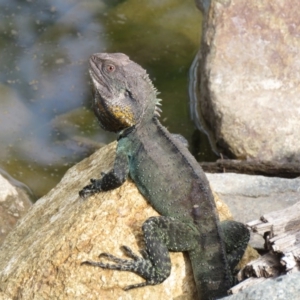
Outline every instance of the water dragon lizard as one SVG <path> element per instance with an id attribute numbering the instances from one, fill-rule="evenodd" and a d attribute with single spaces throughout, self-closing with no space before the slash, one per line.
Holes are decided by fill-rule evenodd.
<path id="1" fill-rule="evenodd" d="M 84 198 L 96 193 L 117 188 L 130 176 L 149 203 L 162 216 L 149 218 L 142 226 L 145 242 L 145 248 L 141 256 L 136 255 L 128 246 L 122 246 L 129 259 L 121 259 L 107 253 L 102 253 L 103 257 L 114 263 L 107 263 L 100 261 L 87 261 L 83 263 L 107 269 L 135 272 L 146 280 L 141 283 L 127 286 L 125 290 L 162 283 L 169 275 L 171 270 L 169 251 L 187 251 L 191 262 L 199 299 L 215 299 L 225 296 L 234 281 L 233 272 L 234 268 L 242 256 L 249 239 L 249 232 L 244 224 L 233 221 L 219 221 L 214 200 L 207 178 L 198 163 L 178 137 L 169 133 L 159 121 L 160 109 L 160 101 L 157 97 L 158 93 L 145 70 L 122 53 L 96 53 L 90 57 L 90 74 L 94 89 L 93 108 L 101 126 L 106 130 L 118 133 L 118 143 L 114 165 L 111 171 L 102 175 L 102 179 L 91 179 L 91 183 L 82 189 L 79 194 Z"/>

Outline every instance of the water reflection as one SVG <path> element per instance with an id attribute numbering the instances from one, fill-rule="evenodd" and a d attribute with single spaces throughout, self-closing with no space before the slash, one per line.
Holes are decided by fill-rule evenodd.
<path id="1" fill-rule="evenodd" d="M 93 52 L 124 52 L 146 68 L 162 93 L 165 125 L 173 132 L 179 132 L 189 140 L 195 128 L 189 118 L 187 88 L 187 79 L 188 69 L 199 44 L 200 15 L 192 1 L 187 3 L 177 0 L 170 0 L 147 2 L 135 0 L 123 1 L 107 1 L 91 0 L 82 2 L 78 0 L 62 1 L 54 0 L 34 1 L 0 0 L 0 45 L 1 51 L 0 90 L 1 94 L 0 109 L 0 166 L 16 179 L 28 185 L 38 197 L 44 194 L 57 183 L 65 171 L 73 164 L 87 155 L 102 144 L 110 142 L 115 136 L 100 130 L 98 125 L 90 109 L 91 94 L 87 70 L 87 59 Z"/>

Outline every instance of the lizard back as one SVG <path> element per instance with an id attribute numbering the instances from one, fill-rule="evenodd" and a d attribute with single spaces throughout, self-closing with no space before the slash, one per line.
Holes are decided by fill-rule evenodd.
<path id="1" fill-rule="evenodd" d="M 196 237 L 200 247 L 192 251 L 189 254 L 198 291 L 206 299 L 207 293 L 213 298 L 225 295 L 227 290 L 231 287 L 232 283 L 231 275 L 226 256 L 222 233 L 218 226 L 219 221 L 213 196 L 207 179 L 199 164 L 184 145 L 164 128 L 156 118 L 151 121 L 127 136 L 132 143 L 132 155 L 130 161 L 130 175 L 140 191 L 151 204 L 161 215 L 173 217 L 187 223 L 196 228 L 198 233 Z"/>

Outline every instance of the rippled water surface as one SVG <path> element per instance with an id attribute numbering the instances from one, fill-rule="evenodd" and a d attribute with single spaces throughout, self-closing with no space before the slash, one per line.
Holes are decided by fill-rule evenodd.
<path id="1" fill-rule="evenodd" d="M 67 169 L 75 163 L 88 155 L 98 147 L 115 139 L 115 135 L 107 133 L 100 129 L 90 109 L 91 95 L 87 59 L 94 52 L 123 52 L 147 69 L 163 100 L 162 122 L 172 132 L 180 133 L 186 137 L 193 146 L 195 140 L 203 140 L 190 120 L 188 102 L 188 70 L 199 46 L 200 36 L 201 16 L 193 1 L 166 0 L 154 1 L 131 0 L 125 1 L 76 0 L 62 1 L 54 0 L 34 1 L 0 0 L 0 45 L 1 49 L 0 90 L 0 167 L 16 179 L 28 185 L 38 198 L 55 186 Z M 191 147 L 196 154 L 210 153 L 208 142 L 204 138 L 201 149 Z"/>

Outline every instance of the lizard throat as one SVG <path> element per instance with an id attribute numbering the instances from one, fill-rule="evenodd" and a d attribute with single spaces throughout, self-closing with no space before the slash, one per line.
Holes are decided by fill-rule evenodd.
<path id="1" fill-rule="evenodd" d="M 99 121 L 102 128 L 108 131 L 119 132 L 134 125 L 135 125 L 134 115 L 130 110 L 125 107 L 118 106 L 116 105 L 112 106 L 108 106 L 102 98 L 97 98 L 94 103 L 94 111 Z"/>

